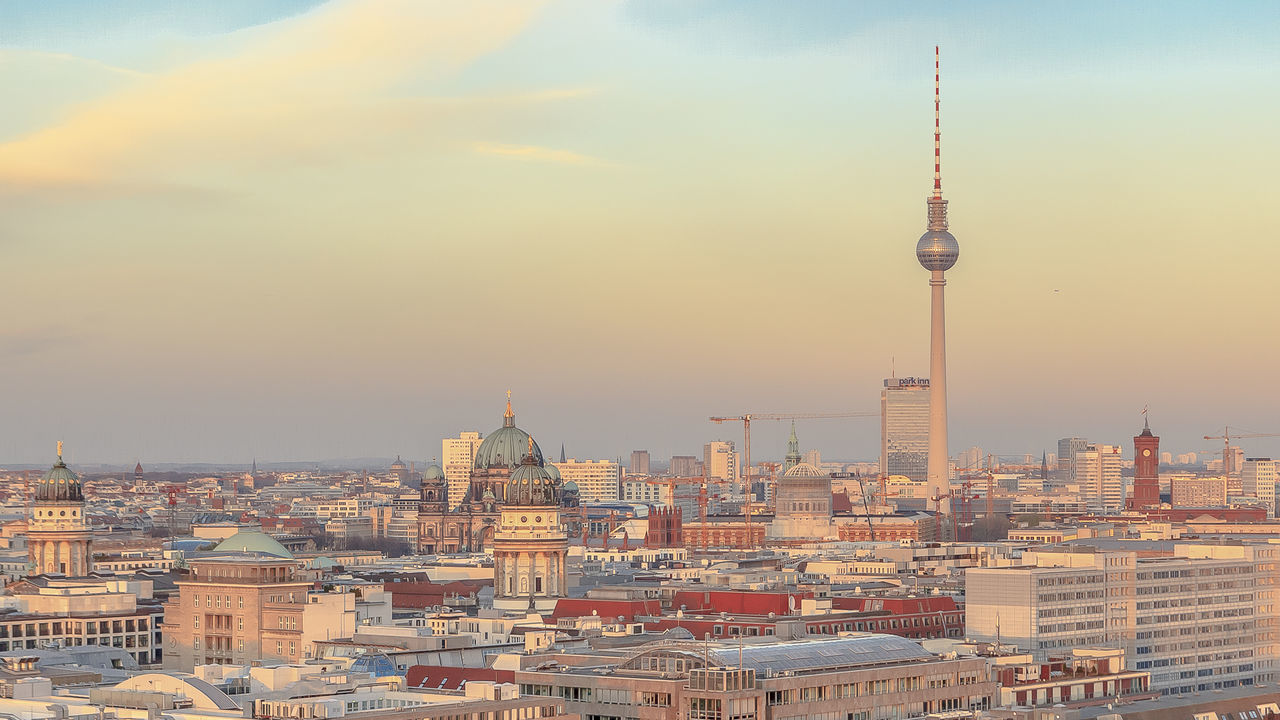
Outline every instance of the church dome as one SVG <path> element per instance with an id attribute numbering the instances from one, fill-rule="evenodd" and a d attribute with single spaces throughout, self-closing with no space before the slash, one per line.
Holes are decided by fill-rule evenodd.
<path id="1" fill-rule="evenodd" d="M 526 456 L 524 463 L 515 469 L 506 483 L 507 504 L 526 506 L 553 506 L 559 504 L 559 494 L 558 483 L 541 465 L 535 464 L 533 456 Z"/>
<path id="2" fill-rule="evenodd" d="M 544 463 L 544 468 L 547 472 L 554 480 L 558 481 L 562 480 L 561 474 L 557 467 L 552 463 Z"/>
<path id="3" fill-rule="evenodd" d="M 402 471 L 407 469 L 407 467 L 401 459 L 399 455 L 397 455 L 396 460 L 391 464 L 390 468 L 391 472 Z"/>
<path id="4" fill-rule="evenodd" d="M 56 464 L 40 479 L 35 492 L 35 500 L 42 502 L 83 502 L 84 499 L 79 477 L 66 466 L 61 457 L 60 447 Z"/>
<path id="5" fill-rule="evenodd" d="M 485 470 L 493 468 L 503 468 L 512 469 L 521 464 L 521 460 L 528 452 L 529 446 L 532 441 L 532 453 L 537 465 L 543 465 L 543 455 L 537 444 L 533 442 L 529 434 L 515 426 L 515 418 L 508 400 L 503 426 L 485 438 L 477 449 L 473 467 L 478 470 Z"/>
<path id="6" fill-rule="evenodd" d="M 440 466 L 436 464 L 430 464 L 423 472 L 423 481 L 426 482 L 444 480 L 445 476 Z"/>
<path id="7" fill-rule="evenodd" d="M 264 533 L 256 531 L 240 531 L 224 540 L 214 548 L 214 552 L 234 552 L 257 553 L 290 559 L 295 558 L 292 553 L 272 537 Z"/>
<path id="8" fill-rule="evenodd" d="M 794 466 L 785 473 L 784 477 L 825 477 L 827 474 L 812 464 L 803 462 Z"/>

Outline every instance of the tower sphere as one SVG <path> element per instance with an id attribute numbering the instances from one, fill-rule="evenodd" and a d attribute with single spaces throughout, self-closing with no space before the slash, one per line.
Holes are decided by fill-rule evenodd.
<path id="1" fill-rule="evenodd" d="M 945 230 L 928 230 L 922 235 L 917 244 L 916 253 L 919 262 L 926 269 L 932 271 L 945 271 L 953 267 L 957 263 L 959 251 L 958 242 L 952 234 Z"/>

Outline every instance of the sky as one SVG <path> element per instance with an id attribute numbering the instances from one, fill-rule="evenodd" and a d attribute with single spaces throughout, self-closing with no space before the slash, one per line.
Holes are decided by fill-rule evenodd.
<path id="1" fill-rule="evenodd" d="M 521 427 L 573 457 L 614 458 L 645 447 L 657 458 L 700 452 L 703 441 L 740 438 L 740 428 L 709 424 L 708 415 L 877 411 L 882 378 L 928 374 L 928 276 L 913 257 L 932 180 L 933 45 L 942 46 L 943 180 L 961 260 L 946 275 L 951 448 L 1037 454 L 1070 434 L 1127 447 L 1145 408 L 1171 452 L 1218 450 L 1218 429 L 1280 433 L 1275 222 L 1280 6 L 1273 3 L 1085 2 L 869 3 L 700 0 L 521 2 L 244 0 L 0 3 L 0 294 L 0 463 L 47 463 L 61 438 L 71 463 L 300 461 L 352 457 L 438 458 L 441 437 L 499 426 L 508 389 Z M 876 458 L 878 419 L 801 420 L 801 444 L 831 458 Z M 765 421 L 753 428 L 754 458 L 782 455 L 789 428 Z M 1280 439 L 1245 440 L 1247 454 L 1280 454 Z"/>

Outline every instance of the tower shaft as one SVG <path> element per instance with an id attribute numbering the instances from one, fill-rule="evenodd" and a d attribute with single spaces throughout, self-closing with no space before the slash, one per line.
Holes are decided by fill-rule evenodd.
<path id="1" fill-rule="evenodd" d="M 938 507 L 942 513 L 950 513 L 950 487 L 948 449 L 945 330 L 945 308 L 944 289 L 946 283 L 943 270 L 932 270 L 929 284 L 931 289 L 930 385 L 929 440 L 927 471 L 927 488 L 930 498 L 940 498 Z"/>

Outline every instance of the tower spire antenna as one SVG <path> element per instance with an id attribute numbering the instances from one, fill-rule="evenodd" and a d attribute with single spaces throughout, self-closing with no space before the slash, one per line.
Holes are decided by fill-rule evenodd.
<path id="1" fill-rule="evenodd" d="M 940 129 L 940 46 L 935 45 L 935 159 L 934 198 L 941 198 L 942 194 L 940 163 L 941 134 Z"/>

